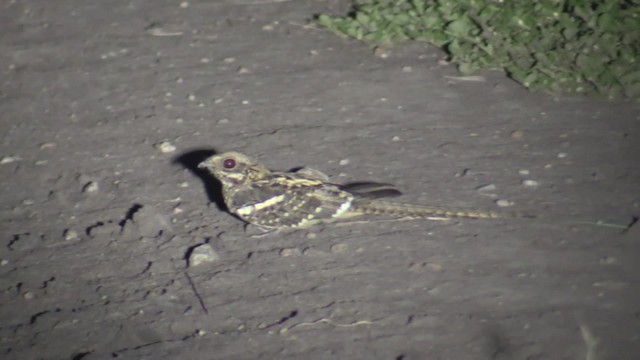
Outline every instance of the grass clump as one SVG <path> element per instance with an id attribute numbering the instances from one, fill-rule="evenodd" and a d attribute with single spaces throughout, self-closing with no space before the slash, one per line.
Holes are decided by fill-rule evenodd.
<path id="1" fill-rule="evenodd" d="M 443 48 L 462 73 L 469 74 L 480 69 L 503 69 L 509 77 L 530 89 L 554 92 L 580 93 L 611 98 L 640 98 L 640 0 L 550 0 L 526 1 L 493 0 L 362 0 L 356 3 L 352 12 L 346 16 L 319 15 L 316 19 L 317 23 L 335 33 L 348 36 L 374 44 L 385 44 L 409 41 L 424 41 Z"/>

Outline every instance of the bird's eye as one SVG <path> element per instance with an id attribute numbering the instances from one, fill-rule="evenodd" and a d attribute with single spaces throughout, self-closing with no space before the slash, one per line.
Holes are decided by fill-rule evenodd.
<path id="1" fill-rule="evenodd" d="M 231 158 L 228 158 L 223 161 L 223 167 L 226 169 L 232 169 L 236 166 L 236 162 L 235 160 Z"/>

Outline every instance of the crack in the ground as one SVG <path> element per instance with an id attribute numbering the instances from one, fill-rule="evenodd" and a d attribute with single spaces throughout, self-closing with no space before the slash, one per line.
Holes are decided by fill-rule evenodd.
<path id="1" fill-rule="evenodd" d="M 279 325 L 283 324 L 289 320 L 295 318 L 298 314 L 298 310 L 292 310 L 289 314 L 283 317 L 279 320 L 273 323 L 269 324 L 263 327 L 266 329 Z"/>
<path id="2" fill-rule="evenodd" d="M 101 221 L 97 221 L 96 223 L 85 228 L 85 232 L 87 236 L 92 237 L 93 237 L 92 232 L 96 229 L 105 225 L 105 223 Z"/>
<path id="3" fill-rule="evenodd" d="M 144 207 L 143 206 L 143 205 L 136 203 L 134 203 L 127 211 L 125 215 L 118 223 L 120 227 L 121 234 L 124 230 L 127 222 L 132 222 L 135 214 Z"/>
<path id="4" fill-rule="evenodd" d="M 57 313 L 63 311 L 59 308 L 57 308 L 53 310 L 45 310 L 37 313 L 31 316 L 29 323 L 29 325 L 34 325 L 38 319 L 44 315 L 52 312 Z"/>

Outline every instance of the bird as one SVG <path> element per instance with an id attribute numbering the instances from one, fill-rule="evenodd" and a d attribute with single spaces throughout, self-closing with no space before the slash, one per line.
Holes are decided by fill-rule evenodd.
<path id="1" fill-rule="evenodd" d="M 365 182 L 346 184 L 333 183 L 328 176 L 320 171 L 312 168 L 302 168 L 296 171 L 280 172 L 271 170 L 250 157 L 239 152 L 232 151 L 208 157 L 197 166 L 205 170 L 219 180 L 222 185 L 222 196 L 229 211 L 242 220 L 263 230 L 302 229 L 318 224 L 332 223 L 370 216 L 385 217 L 394 220 L 420 219 L 441 220 L 460 218 L 479 219 L 490 219 L 510 217 L 519 217 L 519 214 L 438 207 L 394 202 L 382 199 L 402 195 L 401 191 L 391 184 L 374 182 Z"/>

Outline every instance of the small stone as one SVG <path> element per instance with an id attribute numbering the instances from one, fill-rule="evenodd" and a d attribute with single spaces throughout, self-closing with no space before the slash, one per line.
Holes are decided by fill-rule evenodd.
<path id="1" fill-rule="evenodd" d="M 191 94 L 187 96 L 187 99 L 190 101 L 194 101 L 196 100 L 196 96 L 192 94 Z"/>
<path id="2" fill-rule="evenodd" d="M 189 260 L 189 267 L 193 267 L 198 266 L 204 263 L 211 263 L 217 261 L 220 257 L 218 253 L 213 249 L 211 245 L 207 244 L 203 244 L 196 247 L 191 253 Z"/>
<path id="3" fill-rule="evenodd" d="M 248 100 L 243 100 L 240 102 L 244 105 L 247 105 L 251 102 Z"/>
<path id="4" fill-rule="evenodd" d="M 436 272 L 441 272 L 443 268 L 444 267 L 440 264 L 434 263 L 427 263 L 426 266 L 429 270 Z"/>
<path id="5" fill-rule="evenodd" d="M 0 164 L 6 164 L 22 160 L 20 157 L 14 156 L 5 156 L 1 159 L 0 160 Z"/>
<path id="6" fill-rule="evenodd" d="M 600 263 L 603 264 L 607 265 L 614 264 L 618 262 L 618 260 L 616 257 L 610 256 L 606 256 L 600 259 Z"/>
<path id="7" fill-rule="evenodd" d="M 200 330 L 200 329 L 196 331 L 196 334 L 199 336 L 203 336 L 207 334 L 207 332 L 203 330 Z"/>
<path id="8" fill-rule="evenodd" d="M 310 248 L 306 248 L 303 250 L 303 254 L 304 256 L 315 257 L 321 257 L 326 255 L 327 253 L 325 252 L 312 247 L 308 247 Z"/>
<path id="9" fill-rule="evenodd" d="M 29 206 L 34 205 L 35 203 L 35 201 L 31 199 L 26 199 L 22 200 L 22 205 Z"/>
<path id="10" fill-rule="evenodd" d="M 262 28 L 263 31 L 272 31 L 274 30 L 274 26 L 271 24 L 266 24 L 268 25 L 264 25 Z"/>
<path id="11" fill-rule="evenodd" d="M 522 184 L 527 187 L 535 187 L 539 186 L 539 183 L 537 181 L 528 179 L 522 181 Z"/>
<path id="12" fill-rule="evenodd" d="M 77 240 L 79 238 L 78 234 L 75 230 L 71 229 L 66 229 L 63 233 L 64 240 L 69 241 Z"/>
<path id="13" fill-rule="evenodd" d="M 175 151 L 176 149 L 176 147 L 169 142 L 167 141 L 162 141 L 162 142 L 155 144 L 154 147 L 159 150 L 163 153 L 170 153 Z"/>
<path id="14" fill-rule="evenodd" d="M 339 165 L 344 166 L 349 164 L 350 160 L 348 159 L 343 159 L 339 161 Z"/>
<path id="15" fill-rule="evenodd" d="M 530 173 L 530 171 L 526 169 L 520 169 L 518 172 L 519 175 L 524 176 L 529 175 Z"/>
<path id="16" fill-rule="evenodd" d="M 241 67 L 237 69 L 236 73 L 239 74 L 246 74 L 250 73 L 250 70 L 244 67 Z"/>
<path id="17" fill-rule="evenodd" d="M 280 250 L 279 254 L 282 258 L 283 257 L 300 256 L 302 252 L 301 251 L 299 248 L 285 248 Z"/>
<path id="18" fill-rule="evenodd" d="M 227 64 L 235 63 L 236 59 L 235 57 L 228 57 L 224 59 L 223 58 L 223 62 Z"/>
<path id="19" fill-rule="evenodd" d="M 309 52 L 311 56 L 315 56 L 319 55 L 319 51 L 314 49 L 310 50 Z"/>
<path id="20" fill-rule="evenodd" d="M 523 138 L 524 134 L 525 133 L 521 130 L 516 130 L 512 132 L 511 131 L 510 137 L 515 140 L 519 140 Z"/>
<path id="21" fill-rule="evenodd" d="M 308 234 L 307 232 L 306 238 L 309 239 L 315 239 L 317 238 L 317 234 L 315 233 L 309 232 Z"/>
<path id="22" fill-rule="evenodd" d="M 331 247 L 331 252 L 335 254 L 341 254 L 347 252 L 349 247 L 348 248 L 348 244 L 342 243 L 338 243 L 340 244 L 335 244 L 332 246 Z"/>
<path id="23" fill-rule="evenodd" d="M 188 3 L 190 2 L 184 1 L 180 3 L 179 6 L 181 8 L 188 8 L 190 4 Z"/>
<path id="24" fill-rule="evenodd" d="M 186 182 L 183 182 L 177 185 L 181 188 L 187 188 L 189 187 L 189 183 L 185 181 Z"/>
<path id="25" fill-rule="evenodd" d="M 229 123 L 229 119 L 225 118 L 218 120 L 218 124 L 227 124 Z"/>
<path id="26" fill-rule="evenodd" d="M 6 266 L 9 262 L 9 261 L 5 259 L 1 259 L 3 260 L 0 260 L 0 266 Z"/>
<path id="27" fill-rule="evenodd" d="M 561 152 L 562 153 L 558 153 L 557 156 L 559 158 L 566 158 L 568 156 L 567 153 Z"/>
<path id="28" fill-rule="evenodd" d="M 210 63 L 210 59 L 208 58 L 201 58 L 200 61 L 200 63 L 206 64 Z"/>
<path id="29" fill-rule="evenodd" d="M 392 141 L 396 142 L 401 141 L 401 138 L 398 136 L 394 136 L 392 139 Z"/>
<path id="30" fill-rule="evenodd" d="M 405 73 L 409 73 L 413 71 L 412 67 L 410 66 L 403 66 L 401 70 Z"/>
<path id="31" fill-rule="evenodd" d="M 56 146 L 56 144 L 52 142 L 46 142 L 40 145 L 40 147 L 41 150 L 53 148 L 57 147 Z"/>
<path id="32" fill-rule="evenodd" d="M 26 300 L 31 300 L 36 296 L 33 293 L 33 292 L 28 291 L 23 294 L 23 298 Z"/>
<path id="33" fill-rule="evenodd" d="M 377 46 L 373 48 L 373 52 L 374 56 L 379 57 L 385 59 L 389 57 L 389 53 L 383 47 Z"/>
<path id="34" fill-rule="evenodd" d="M 84 185 L 82 189 L 82 192 L 85 193 L 94 193 L 98 191 L 99 189 L 98 183 L 94 181 L 90 181 Z"/>
<path id="35" fill-rule="evenodd" d="M 508 200 L 504 199 L 499 199 L 495 202 L 497 206 L 502 207 L 508 207 L 513 206 L 514 203 Z"/>
<path id="36" fill-rule="evenodd" d="M 485 184 L 487 185 L 482 185 L 476 188 L 477 191 L 482 192 L 496 191 L 496 186 L 493 184 Z"/>

